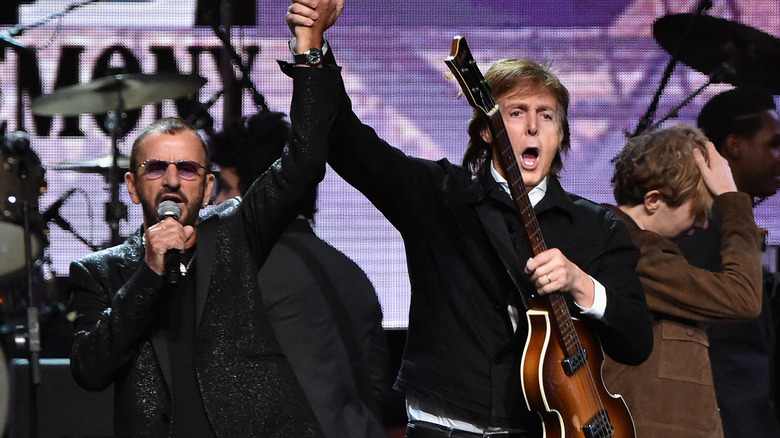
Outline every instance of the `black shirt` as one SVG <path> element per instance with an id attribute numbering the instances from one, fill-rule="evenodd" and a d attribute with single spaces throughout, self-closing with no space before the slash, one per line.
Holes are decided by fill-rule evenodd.
<path id="1" fill-rule="evenodd" d="M 182 256 L 183 265 L 189 265 L 186 274 L 181 276 L 178 285 L 170 287 L 166 309 L 167 337 L 172 374 L 171 395 L 173 419 L 173 437 L 214 437 L 203 404 L 194 363 L 194 345 L 196 328 L 195 301 L 196 290 L 195 275 L 195 252 L 194 247 L 187 250 Z"/>

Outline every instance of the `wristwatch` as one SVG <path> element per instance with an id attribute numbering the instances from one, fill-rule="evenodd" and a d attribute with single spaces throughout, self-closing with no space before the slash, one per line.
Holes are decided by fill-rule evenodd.
<path id="1" fill-rule="evenodd" d="M 322 61 L 323 53 L 321 49 L 315 48 L 313 47 L 301 54 L 294 54 L 293 59 L 296 64 L 304 64 L 308 65 L 313 66 L 319 65 Z"/>

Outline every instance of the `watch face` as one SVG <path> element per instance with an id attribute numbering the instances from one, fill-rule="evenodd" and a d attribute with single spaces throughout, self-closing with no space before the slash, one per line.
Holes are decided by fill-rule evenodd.
<path id="1" fill-rule="evenodd" d="M 322 59 L 322 51 L 318 49 L 313 48 L 306 52 L 307 58 L 307 64 L 312 65 L 317 65 L 321 63 Z"/>

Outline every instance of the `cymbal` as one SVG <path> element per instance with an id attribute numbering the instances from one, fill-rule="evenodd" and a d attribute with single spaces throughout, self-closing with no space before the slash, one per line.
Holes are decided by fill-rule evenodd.
<path id="1" fill-rule="evenodd" d="M 85 84 L 78 84 L 59 89 L 47 95 L 38 96 L 32 100 L 31 109 L 34 114 L 46 116 L 58 115 L 73 116 L 83 114 L 103 114 L 113 110 L 124 111 L 137 109 L 148 104 L 158 103 L 166 99 L 175 99 L 192 94 L 206 83 L 206 79 L 198 75 L 182 75 L 174 73 L 157 73 L 155 74 L 124 74 L 102 77 Z"/>
<path id="2" fill-rule="evenodd" d="M 48 168 L 52 170 L 59 170 L 72 171 L 82 173 L 96 173 L 108 176 L 113 163 L 113 156 L 111 154 L 100 157 L 58 163 Z M 129 157 L 122 155 L 117 157 L 117 166 L 124 172 L 128 171 L 129 167 Z"/>
<path id="3" fill-rule="evenodd" d="M 714 82 L 725 82 L 737 86 L 749 85 L 762 86 L 774 94 L 780 94 L 780 40 L 757 29 L 739 23 L 705 15 L 687 14 L 670 14 L 660 18 L 653 24 L 653 33 L 655 38 L 664 49 L 686 65 L 711 77 Z M 689 34 L 685 35 L 690 25 Z"/>

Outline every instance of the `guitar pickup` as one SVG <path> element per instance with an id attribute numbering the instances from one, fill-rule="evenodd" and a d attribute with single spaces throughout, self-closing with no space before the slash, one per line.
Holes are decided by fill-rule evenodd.
<path id="1" fill-rule="evenodd" d="M 564 358 L 561 362 L 564 371 L 567 376 L 571 376 L 580 368 L 587 362 L 587 352 L 584 346 L 581 346 L 575 353 L 568 357 Z"/>
<path id="2" fill-rule="evenodd" d="M 608 438 L 614 436 L 614 429 L 610 422 L 608 414 L 605 410 L 600 410 L 582 429 L 583 433 L 586 438 Z"/>

